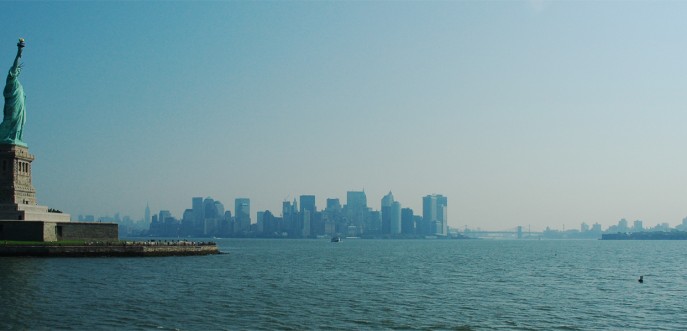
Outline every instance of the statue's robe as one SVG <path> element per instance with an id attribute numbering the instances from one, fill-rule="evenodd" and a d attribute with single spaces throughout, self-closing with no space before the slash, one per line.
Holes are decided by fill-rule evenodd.
<path id="1" fill-rule="evenodd" d="M 18 79 L 21 69 L 18 67 L 12 67 L 8 74 L 3 94 L 5 99 L 3 120 L 0 126 L 0 143 L 19 145 L 26 146 L 22 140 L 25 121 L 25 96 L 23 88 Z"/>

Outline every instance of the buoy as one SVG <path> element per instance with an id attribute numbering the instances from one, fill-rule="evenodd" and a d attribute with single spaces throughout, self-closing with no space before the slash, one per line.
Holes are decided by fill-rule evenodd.
<path id="1" fill-rule="evenodd" d="M 638 280 L 639 283 L 643 283 L 643 275 L 641 276 L 640 277 Z"/>

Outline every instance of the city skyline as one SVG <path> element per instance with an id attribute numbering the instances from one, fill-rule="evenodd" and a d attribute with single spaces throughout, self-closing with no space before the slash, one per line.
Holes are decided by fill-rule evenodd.
<path id="1" fill-rule="evenodd" d="M 143 202 L 179 215 L 189 196 L 211 196 L 226 202 L 237 197 L 250 197 L 253 210 L 280 210 L 280 202 L 305 194 L 316 196 L 318 205 L 349 190 L 365 190 L 374 209 L 380 208 L 378 198 L 393 190 L 394 199 L 415 210 L 422 210 L 421 196 L 435 192 L 452 198 L 449 225 L 500 229 L 529 224 L 534 227 L 598 222 L 608 227 L 622 218 L 675 225 L 687 214 L 685 155 L 687 104 L 683 89 L 687 84 L 687 46 L 680 42 L 687 26 L 682 14 L 687 8 L 684 2 L 557 2 L 544 1 L 462 2 L 83 2 L 7 2 L 1 4 L 0 57 L 9 69 L 18 37 L 26 38 L 22 83 L 26 92 L 26 127 L 24 139 L 37 158 L 31 165 L 38 202 L 72 214 L 125 214 L 140 217 Z"/>
<path id="2" fill-rule="evenodd" d="M 234 209 L 225 208 L 221 201 L 210 196 L 192 198 L 192 209 L 187 209 L 183 206 L 179 207 L 180 212 L 169 212 L 177 209 L 163 208 L 152 214 L 159 219 L 170 217 L 180 222 L 187 217 L 187 212 L 193 219 L 202 217 L 194 211 L 205 208 L 203 202 L 212 201 L 220 206 L 220 215 L 226 212 L 230 218 L 234 219 L 239 206 L 247 206 L 247 213 L 237 219 L 247 222 L 239 227 L 245 230 L 257 224 L 261 214 L 268 212 L 275 217 L 284 218 L 287 208 L 295 208 L 295 212 L 301 212 L 305 209 L 320 212 L 337 206 L 345 209 L 348 201 L 352 201 L 354 206 L 360 206 L 368 212 L 379 213 L 380 223 L 389 222 L 389 216 L 385 217 L 385 206 L 398 205 L 398 211 L 390 212 L 396 214 L 399 220 L 409 217 L 418 217 L 422 218 L 425 214 L 436 215 L 436 204 L 433 211 L 428 211 L 426 205 L 428 200 L 439 201 L 444 207 L 441 220 L 445 220 L 448 215 L 446 211 L 447 197 L 439 194 L 431 194 L 421 197 L 422 205 L 420 209 L 414 209 L 402 204 L 393 198 L 393 192 L 389 192 L 380 199 L 380 207 L 376 208 L 371 205 L 364 191 L 348 191 L 346 200 L 342 203 L 339 197 L 324 198 L 325 204 L 318 203 L 315 195 L 301 195 L 291 200 L 283 200 L 281 208 L 272 210 L 250 210 L 251 198 L 234 198 Z M 687 215 L 681 219 L 668 222 L 642 219 L 630 219 L 632 223 L 625 216 L 605 222 L 585 221 L 569 224 L 550 223 L 540 227 L 529 224 L 519 224 L 509 228 L 496 228 L 474 224 L 465 224 L 454 226 L 449 222 L 443 223 L 454 231 L 459 233 L 465 230 L 478 231 L 516 231 L 519 226 L 526 232 L 558 231 L 579 230 L 583 232 L 591 230 L 598 232 L 629 232 L 646 229 L 654 231 L 668 231 L 672 228 L 687 232 Z M 92 213 L 73 215 L 80 221 L 93 222 L 97 221 L 138 224 L 147 229 L 151 221 L 149 204 L 146 205 L 141 218 L 116 212 L 112 214 L 98 214 Z M 303 207 L 305 198 L 310 207 Z M 442 233 L 448 233 L 448 229 L 444 229 Z M 381 230 L 395 233 L 389 229 Z M 407 224 L 398 224 L 403 228 Z M 409 215 L 402 216 L 406 211 Z M 429 228 L 421 231 L 431 231 Z"/>

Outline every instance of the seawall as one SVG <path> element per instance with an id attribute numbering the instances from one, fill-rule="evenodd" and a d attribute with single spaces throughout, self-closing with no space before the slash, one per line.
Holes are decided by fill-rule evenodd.
<path id="1" fill-rule="evenodd" d="M 51 257 L 143 257 L 166 256 L 183 256 L 206 255 L 221 254 L 217 245 L 208 245 L 168 246 L 122 245 L 94 246 L 87 245 L 71 246 L 47 245 L 9 245 L 5 246 L 0 246 L 0 256 L 13 256 L 17 257 L 22 256 Z"/>

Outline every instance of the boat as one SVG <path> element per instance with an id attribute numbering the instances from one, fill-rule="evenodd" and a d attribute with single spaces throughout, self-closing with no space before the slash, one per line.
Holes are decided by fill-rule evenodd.
<path id="1" fill-rule="evenodd" d="M 341 242 L 341 237 L 337 236 L 335 236 L 331 238 L 331 242 Z"/>

